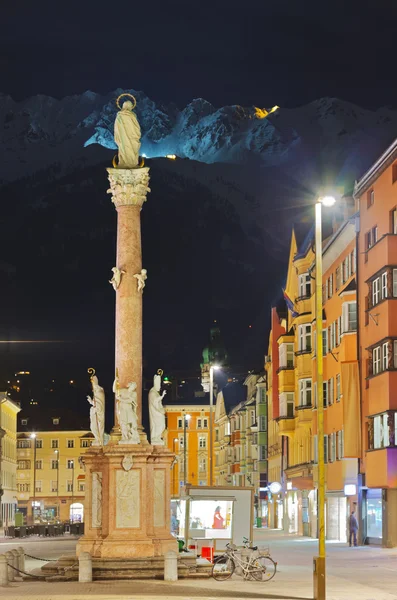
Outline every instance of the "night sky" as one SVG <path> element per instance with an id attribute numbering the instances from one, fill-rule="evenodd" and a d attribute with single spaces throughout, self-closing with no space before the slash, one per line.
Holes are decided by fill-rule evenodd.
<path id="1" fill-rule="evenodd" d="M 396 104 L 395 98 L 397 85 L 394 64 L 397 17 L 396 0 L 359 1 L 279 0 L 275 2 L 222 0 L 194 2 L 171 0 L 167 2 L 107 2 L 99 1 L 65 2 L 20 0 L 15 2 L 2 3 L 0 53 L 1 91 L 19 99 L 39 93 L 60 97 L 89 89 L 103 94 L 118 87 L 141 89 L 150 97 L 182 106 L 196 97 L 203 97 L 217 106 L 232 104 L 293 107 L 323 96 L 335 96 L 369 108 Z"/>
<path id="2" fill-rule="evenodd" d="M 357 1 L 280 0 L 276 3 L 223 1 L 113 2 L 94 1 L 66 2 L 20 0 L 3 4 L 1 8 L 0 65 L 0 91 L 18 100 L 41 93 L 59 98 L 89 90 L 104 94 L 117 88 L 142 90 L 155 101 L 173 102 L 182 107 L 194 98 L 203 97 L 216 106 L 231 104 L 294 107 L 324 96 L 338 97 L 367 108 L 388 106 L 396 108 L 395 43 L 397 36 L 397 0 Z M 9 345 L 1 351 L 3 365 L 15 366 L 15 355 L 23 368 L 28 363 L 35 365 L 50 360 L 56 346 L 34 350 L 27 346 L 17 348 Z M 75 373 L 78 367 L 85 378 L 86 350 L 69 342 L 56 351 L 64 358 L 56 365 L 63 374 L 68 368 Z M 263 310 L 268 321 L 270 305 Z M 113 351 L 106 347 L 106 356 Z M 263 357 L 257 353 L 259 364 Z M 56 339 L 60 332 L 53 332 Z"/>

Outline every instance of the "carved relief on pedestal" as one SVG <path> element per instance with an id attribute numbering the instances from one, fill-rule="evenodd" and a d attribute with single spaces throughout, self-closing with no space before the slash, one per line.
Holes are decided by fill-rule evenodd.
<path id="1" fill-rule="evenodd" d="M 92 472 L 92 482 L 91 505 L 91 528 L 100 528 L 102 525 L 102 472 Z"/>
<path id="2" fill-rule="evenodd" d="M 154 527 L 165 527 L 165 470 L 155 470 L 154 473 Z"/>
<path id="3" fill-rule="evenodd" d="M 107 193 L 112 195 L 112 201 L 116 207 L 126 205 L 133 205 L 141 207 L 146 200 L 147 193 L 150 192 L 149 183 L 149 167 L 145 167 L 134 169 L 117 169 L 107 168 L 109 176 L 110 188 Z"/>
<path id="4" fill-rule="evenodd" d="M 116 528 L 140 528 L 140 471 L 136 470 L 131 470 L 127 471 L 117 470 L 116 473 Z"/>

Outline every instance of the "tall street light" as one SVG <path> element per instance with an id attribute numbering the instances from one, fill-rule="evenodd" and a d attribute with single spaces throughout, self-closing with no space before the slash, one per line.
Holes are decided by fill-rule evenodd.
<path id="1" fill-rule="evenodd" d="M 6 402 L 7 402 L 8 398 L 3 398 L 1 399 L 0 400 L 0 529 L 2 530 L 3 526 L 2 507 L 2 497 L 3 493 L 2 478 L 2 440 L 5 434 L 6 433 L 4 429 L 2 429 L 2 410 L 1 405 Z"/>
<path id="2" fill-rule="evenodd" d="M 184 426 L 184 477 L 184 485 L 186 488 L 187 478 L 187 431 L 186 433 L 188 423 L 191 418 L 191 414 L 184 414 L 184 422 L 183 420 Z"/>
<path id="3" fill-rule="evenodd" d="M 209 455 L 210 477 L 210 486 L 213 486 L 213 374 L 214 370 L 218 370 L 221 368 L 217 365 L 210 365 L 210 403 L 209 426 L 209 434 L 210 438 L 209 443 Z"/>
<path id="4" fill-rule="evenodd" d="M 178 496 L 178 489 L 176 485 L 176 468 L 177 462 L 176 457 L 174 458 L 173 473 L 173 491 L 174 495 Z M 173 441 L 173 451 L 174 455 L 176 455 L 176 443 L 179 441 L 178 438 L 174 438 Z"/>
<path id="5" fill-rule="evenodd" d="M 34 448 L 33 469 L 33 506 L 32 508 L 33 526 L 35 522 L 36 497 L 36 452 L 37 446 L 36 439 L 36 435 L 37 434 L 33 433 L 29 436 L 33 440 Z"/>
<path id="6" fill-rule="evenodd" d="M 318 556 L 314 560 L 314 600 L 326 600 L 326 565 L 325 542 L 325 475 L 324 452 L 324 415 L 323 392 L 323 348 L 322 339 L 323 335 L 322 300 L 322 205 L 329 207 L 335 204 L 335 197 L 327 195 L 318 198 L 315 207 L 315 284 L 316 290 L 315 299 L 317 359 L 317 417 L 318 471 L 318 527 L 319 549 Z"/>
<path id="7" fill-rule="evenodd" d="M 59 490 L 59 450 L 57 449 L 56 448 L 55 452 L 57 459 L 57 485 L 57 513 L 58 511 L 57 517 L 59 521 L 60 518 L 60 509 Z"/>

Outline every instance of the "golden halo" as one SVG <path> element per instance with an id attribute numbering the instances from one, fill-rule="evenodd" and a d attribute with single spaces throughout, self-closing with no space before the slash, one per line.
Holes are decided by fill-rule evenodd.
<path id="1" fill-rule="evenodd" d="M 120 111 L 121 109 L 120 102 L 119 102 L 122 97 L 126 96 L 132 99 L 133 99 L 133 110 L 136 106 L 137 102 L 136 103 L 136 99 L 132 94 L 126 93 L 122 93 L 116 100 L 116 105 Z"/>
<path id="2" fill-rule="evenodd" d="M 157 374 L 158 375 L 160 375 L 160 378 L 162 376 L 164 371 L 162 369 L 158 369 Z"/>

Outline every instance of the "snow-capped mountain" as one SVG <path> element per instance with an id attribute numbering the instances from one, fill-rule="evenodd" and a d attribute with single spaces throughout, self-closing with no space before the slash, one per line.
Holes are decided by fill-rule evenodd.
<path id="1" fill-rule="evenodd" d="M 199 364 L 201 348 L 207 343 L 208 324 L 216 317 L 223 325 L 228 349 L 249 366 L 261 366 L 271 303 L 275 302 L 283 284 L 292 220 L 313 219 L 310 203 L 318 186 L 328 182 L 351 190 L 353 183 L 397 135 L 397 112 L 386 108 L 371 112 L 334 98 L 324 98 L 295 109 L 280 109 L 264 119 L 261 109 L 236 105 L 218 108 L 199 98 L 182 109 L 152 101 L 144 93 L 131 90 L 137 99 L 137 112 L 143 135 L 141 152 L 149 157 L 152 191 L 142 212 L 143 254 L 149 277 L 145 295 L 145 358 L 153 366 L 172 364 L 177 368 Z M 40 95 L 18 102 L 0 93 L 0 189 L 2 201 L 0 274 L 2 278 L 2 309 L 0 327 L 12 339 L 29 339 L 29 334 L 80 340 L 81 361 L 111 367 L 114 295 L 108 282 L 114 261 L 116 217 L 108 195 L 105 166 L 110 166 L 115 150 L 113 127 L 116 110 L 115 101 L 121 89 L 103 96 L 90 92 L 58 100 Z M 176 154 L 181 160 L 165 160 L 166 154 Z M 303 208 L 278 211 L 299 204 Z"/>
<path id="2" fill-rule="evenodd" d="M 263 112 L 254 107 L 244 107 L 237 105 L 216 108 L 204 99 L 196 99 L 181 110 L 174 105 L 165 106 L 150 99 L 143 92 L 131 90 L 137 100 L 136 110 L 142 129 L 142 153 L 149 157 L 161 157 L 172 154 L 206 163 L 250 163 L 274 167 L 286 165 L 301 170 L 304 162 L 310 169 L 317 168 L 320 159 L 349 172 L 364 165 L 368 154 L 381 149 L 397 132 L 397 112 L 384 108 L 374 111 L 365 110 L 349 103 L 332 98 L 324 98 L 295 109 L 281 109 L 262 119 Z M 116 111 L 115 100 L 122 90 L 116 90 L 104 96 L 90 92 L 57 100 L 51 97 L 40 95 L 16 103 L 10 96 L 0 94 L 0 128 L 2 122 L 2 134 L 0 138 L 0 152 L 3 157 L 0 167 L 0 180 L 11 181 L 58 163 L 61 172 L 103 160 L 104 155 L 95 145 L 110 149 L 116 149 L 113 137 L 113 125 Z"/>

